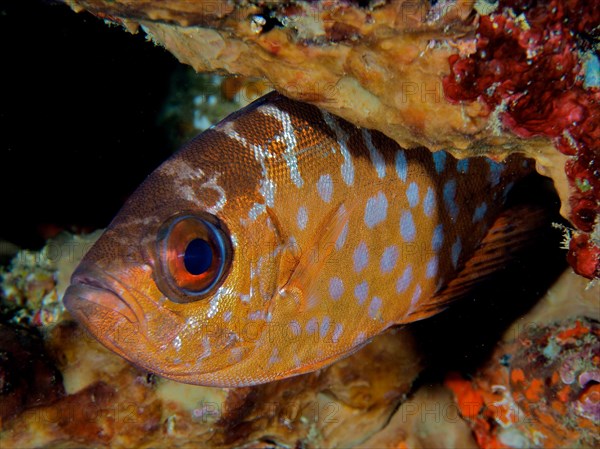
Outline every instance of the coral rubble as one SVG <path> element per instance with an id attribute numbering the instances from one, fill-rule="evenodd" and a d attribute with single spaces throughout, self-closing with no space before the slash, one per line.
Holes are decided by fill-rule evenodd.
<path id="1" fill-rule="evenodd" d="M 564 274 L 532 311 L 517 321 L 509 328 L 489 359 L 470 380 L 457 375 L 449 375 L 445 383 L 454 393 L 462 415 L 469 420 L 479 446 L 483 448 L 514 447 L 596 447 L 600 442 L 598 427 L 600 423 L 600 391 L 597 386 L 600 374 L 600 287 L 585 290 L 585 281 L 569 271 Z"/>
<path id="2" fill-rule="evenodd" d="M 45 328 L 62 320 L 65 310 L 61 300 L 63 294 L 69 283 L 72 269 L 78 263 L 102 232 L 97 231 L 87 235 L 74 235 L 66 233 L 59 234 L 56 238 L 49 240 L 42 250 L 38 252 L 26 250 L 20 251 L 16 254 L 7 268 L 0 268 L 0 292 L 3 300 L 0 306 L 3 315 L 9 315 L 11 322 L 25 326 Z"/>
<path id="3" fill-rule="evenodd" d="M 364 350 L 323 371 L 251 388 L 225 389 L 186 385 L 157 378 L 138 369 L 99 345 L 71 322 L 64 322 L 54 328 L 47 343 L 60 363 L 66 392 L 60 399 L 32 408 L 4 424 L 0 438 L 4 447 L 49 447 L 68 443 L 74 446 L 142 447 L 175 446 L 190 444 L 205 447 L 259 447 L 260 442 L 277 441 L 281 447 L 290 447 L 300 441 L 306 447 L 351 447 L 380 430 L 408 392 L 421 367 L 409 334 L 405 332 L 387 334 L 377 339 Z M 353 433 L 347 430 L 352 425 Z"/>

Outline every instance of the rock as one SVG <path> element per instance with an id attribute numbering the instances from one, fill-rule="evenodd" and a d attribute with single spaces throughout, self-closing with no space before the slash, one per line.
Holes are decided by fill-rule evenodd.
<path id="1" fill-rule="evenodd" d="M 514 323 L 506 332 L 489 359 L 475 373 L 471 381 L 453 373 L 446 378 L 446 385 L 453 390 L 462 416 L 469 420 L 479 446 L 483 448 L 500 447 L 597 447 L 600 441 L 598 426 L 600 422 L 600 390 L 597 383 L 600 378 L 600 312 L 598 301 L 600 290 L 597 286 L 586 290 L 586 282 L 569 269 L 529 313 Z"/>
<path id="2" fill-rule="evenodd" d="M 14 325 L 0 324 L 0 428 L 6 419 L 11 418 L 25 410 L 46 405 L 55 401 L 64 396 L 64 389 L 62 383 L 62 376 L 45 350 L 43 341 L 35 330 L 31 330 Z"/>
<path id="3" fill-rule="evenodd" d="M 407 330 L 394 331 L 381 335 L 359 352 L 325 369 L 309 374 L 250 388 L 226 389 L 187 385 L 161 379 L 136 368 L 101 346 L 73 323 L 66 321 L 56 326 L 48 336 L 48 345 L 63 374 L 66 394 L 51 403 L 43 402 L 7 422 L 0 437 L 2 444 L 8 447 L 53 447 L 66 441 L 87 447 L 107 446 L 115 448 L 173 446 L 192 444 L 207 448 L 258 447 L 263 443 L 286 448 L 298 444 L 308 448 L 353 446 L 381 430 L 408 394 L 422 367 L 413 338 Z"/>

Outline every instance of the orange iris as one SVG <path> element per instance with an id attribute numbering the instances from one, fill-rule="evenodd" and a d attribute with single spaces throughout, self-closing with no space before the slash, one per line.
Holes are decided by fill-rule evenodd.
<path id="1" fill-rule="evenodd" d="M 202 218 L 193 216 L 184 216 L 172 220 L 166 224 L 162 233 L 163 237 L 159 237 L 158 244 L 159 255 L 164 273 L 170 280 L 169 284 L 178 293 L 194 297 L 190 299 L 168 297 L 177 302 L 186 302 L 198 300 L 198 296 L 208 294 L 221 280 L 225 271 L 229 254 L 228 247 L 229 241 L 218 225 Z"/>

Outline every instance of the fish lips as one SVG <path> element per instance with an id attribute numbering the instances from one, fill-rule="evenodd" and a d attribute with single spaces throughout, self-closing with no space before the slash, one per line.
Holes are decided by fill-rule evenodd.
<path id="1" fill-rule="evenodd" d="M 136 323 L 139 321 L 126 301 L 115 291 L 119 289 L 110 280 L 93 270 L 92 272 L 80 266 L 73 275 L 71 280 L 71 284 L 65 292 L 63 299 L 63 303 L 69 312 L 76 317 L 87 324 L 95 318 L 99 318 L 101 311 L 117 314 L 116 319 L 123 317 L 131 323 Z"/>

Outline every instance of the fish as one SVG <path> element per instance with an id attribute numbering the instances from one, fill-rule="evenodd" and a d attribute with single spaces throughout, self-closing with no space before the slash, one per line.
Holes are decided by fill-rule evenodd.
<path id="1" fill-rule="evenodd" d="M 481 251 L 481 244 L 493 229 L 511 186 L 532 171 L 530 160 L 513 155 L 501 163 L 482 157 L 457 160 L 445 151 L 432 152 L 425 148 L 405 149 L 378 131 L 361 128 L 317 107 L 270 93 L 200 134 L 163 163 L 138 187 L 77 267 L 62 301 L 67 309 L 101 344 L 143 369 L 175 381 L 206 386 L 239 387 L 260 384 L 318 370 L 358 350 L 389 327 L 418 321 L 440 312 L 481 276 L 501 266 L 503 259 Z M 496 232 L 495 245 L 510 249 L 512 228 L 505 218 L 504 233 Z M 478 262 L 470 263 L 479 250 Z"/>

